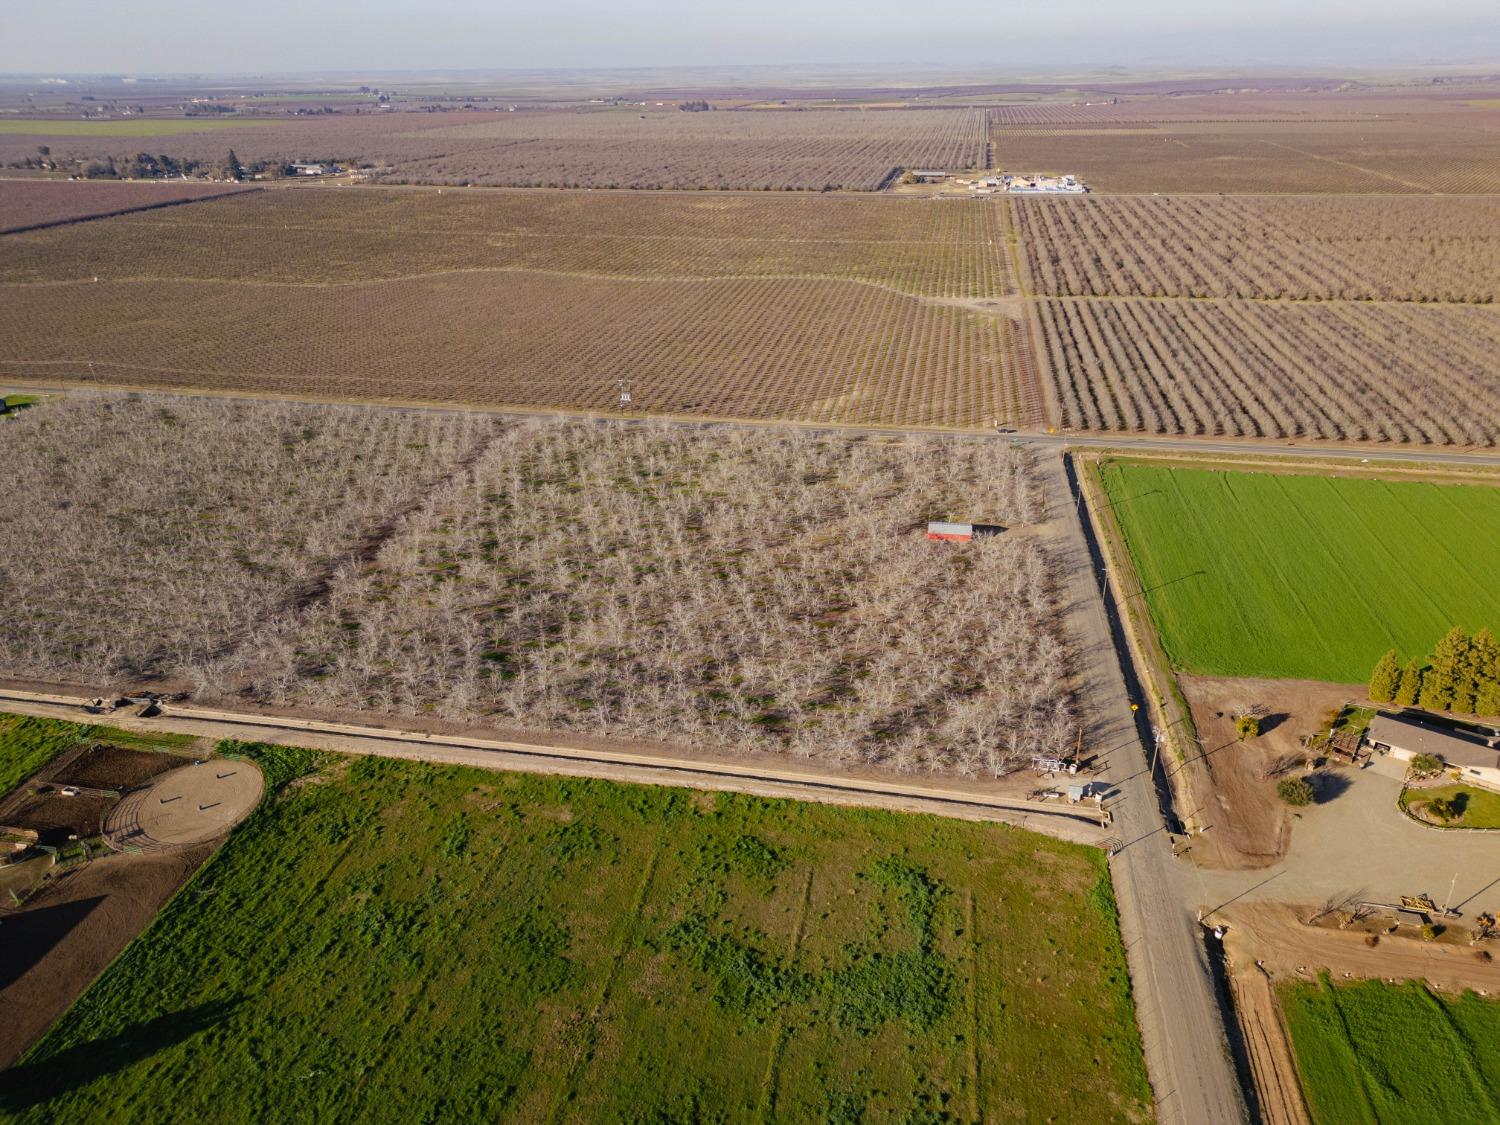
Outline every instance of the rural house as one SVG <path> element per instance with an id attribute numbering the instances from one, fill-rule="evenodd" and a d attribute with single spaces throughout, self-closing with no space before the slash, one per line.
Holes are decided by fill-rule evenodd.
<path id="1" fill-rule="evenodd" d="M 1500 735 L 1486 741 L 1478 737 L 1469 737 L 1460 732 L 1421 723 L 1407 717 L 1381 714 L 1372 721 L 1365 737 L 1375 751 L 1388 751 L 1393 759 L 1406 762 L 1423 753 L 1437 758 L 1450 768 L 1461 771 L 1464 780 L 1500 791 Z"/>

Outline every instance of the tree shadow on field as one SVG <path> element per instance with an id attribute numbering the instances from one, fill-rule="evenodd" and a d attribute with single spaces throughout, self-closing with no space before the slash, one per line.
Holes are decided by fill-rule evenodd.
<path id="1" fill-rule="evenodd" d="M 8 915 L 0 929 L 0 990 L 8 987 L 41 960 L 104 901 L 104 896 L 94 896 L 51 906 L 36 907 Z"/>
<path id="2" fill-rule="evenodd" d="M 1290 713 L 1276 712 L 1265 715 L 1259 719 L 1259 733 L 1264 735 L 1274 730 L 1290 719 Z"/>
<path id="3" fill-rule="evenodd" d="M 1316 804 L 1321 805 L 1329 803 L 1351 788 L 1351 781 L 1341 774 L 1332 772 L 1319 772 L 1309 777 L 1313 790 Z"/>
<path id="4" fill-rule="evenodd" d="M 0 1112 L 21 1112 L 115 1073 L 198 1034 L 224 1020 L 243 1001 L 238 997 L 199 1005 L 129 1026 L 115 1035 L 72 1046 L 39 1061 L 19 1063 L 0 1074 Z"/>

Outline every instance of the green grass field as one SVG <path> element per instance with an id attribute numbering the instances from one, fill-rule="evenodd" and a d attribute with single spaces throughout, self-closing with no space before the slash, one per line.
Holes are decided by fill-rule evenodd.
<path id="1" fill-rule="evenodd" d="M 1325 978 L 1321 985 L 1294 983 L 1282 986 L 1281 997 L 1304 1090 L 1316 1125 L 1414 1125 L 1500 1121 L 1500 1004 L 1468 993 L 1456 1000 L 1438 998 L 1416 981 L 1394 987 L 1375 981 L 1335 986 Z"/>
<path id="2" fill-rule="evenodd" d="M 1104 482 L 1130 551 L 1164 648 L 1178 669 L 1191 673 L 1364 682 L 1382 653 L 1395 646 L 1404 658 L 1424 656 L 1453 625 L 1500 627 L 1500 488 L 1177 468 L 1113 461 L 1100 466 Z"/>
<path id="3" fill-rule="evenodd" d="M 62 752 L 90 735 L 94 727 L 5 714 L 0 714 L 0 796 L 10 793 L 18 785 Z"/>
<path id="4" fill-rule="evenodd" d="M 1493 829 L 1500 828 L 1500 793 L 1463 784 L 1456 784 L 1447 786 L 1404 790 L 1400 799 L 1403 807 L 1440 798 L 1452 800 L 1459 799 L 1463 810 L 1460 818 L 1452 822 L 1452 827 Z"/>
<path id="5" fill-rule="evenodd" d="M 14 1120 L 295 1121 L 801 1121 L 1146 1120 L 1151 1108 L 1106 868 L 1101 854 L 1004 827 L 746 797 L 250 748 L 281 787 L 0 1086 Z"/>
<path id="6" fill-rule="evenodd" d="M 77 136 L 136 137 L 171 136 L 268 124 L 263 121 L 218 118 L 166 119 L 136 118 L 104 120 L 88 120 L 75 118 L 23 119 L 0 117 L 0 135 Z"/>

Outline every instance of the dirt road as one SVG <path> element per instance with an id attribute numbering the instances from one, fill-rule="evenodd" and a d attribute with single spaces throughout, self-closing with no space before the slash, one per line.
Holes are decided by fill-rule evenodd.
<path id="1" fill-rule="evenodd" d="M 545 745 L 169 704 L 154 718 L 141 718 L 115 712 L 102 720 L 123 728 L 286 744 L 338 752 L 526 772 L 571 775 L 647 784 L 662 784 L 921 813 L 1010 824 L 1077 843 L 1099 845 L 1111 834 L 1099 824 L 1091 806 L 1043 805 L 946 780 L 886 780 L 833 772 L 760 766 L 555 745 Z M 0 688 L 0 710 L 72 721 L 86 721 L 85 698 Z"/>
<path id="2" fill-rule="evenodd" d="M 1226 1027 L 1200 933 L 1177 860 L 1173 858 L 1137 717 L 1127 708 L 1136 688 L 1127 657 L 1122 667 L 1112 596 L 1100 591 L 1097 553 L 1092 549 L 1062 456 L 1039 452 L 1038 465 L 1049 503 L 1046 532 L 1052 539 L 1063 581 L 1065 624 L 1079 662 L 1079 698 L 1088 743 L 1109 753 L 1109 772 L 1123 794 L 1116 804 L 1116 832 L 1123 846 L 1111 863 L 1146 1058 L 1160 1121 L 1185 1125 L 1215 1125 L 1246 1120 L 1247 1112 L 1226 1046 Z"/>
<path id="3" fill-rule="evenodd" d="M 1311 1125 L 1291 1049 L 1281 1018 L 1271 977 L 1259 967 L 1238 965 L 1231 979 L 1236 1007 L 1256 1085 L 1261 1119 L 1269 1125 Z"/>

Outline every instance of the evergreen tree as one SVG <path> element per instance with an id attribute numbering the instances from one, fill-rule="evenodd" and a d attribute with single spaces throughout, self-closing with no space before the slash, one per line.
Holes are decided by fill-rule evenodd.
<path id="1" fill-rule="evenodd" d="M 1488 627 L 1480 630 L 1473 639 L 1470 650 L 1469 663 L 1474 683 L 1474 713 L 1489 716 L 1500 715 L 1500 644 Z"/>
<path id="2" fill-rule="evenodd" d="M 1394 698 L 1395 704 L 1405 707 L 1414 706 L 1421 692 L 1423 680 L 1423 674 L 1415 659 L 1409 661 L 1402 673 L 1399 685 Z"/>
<path id="3" fill-rule="evenodd" d="M 1434 650 L 1431 666 L 1423 676 L 1419 698 L 1420 706 L 1425 709 L 1440 711 L 1453 711 L 1471 645 L 1470 639 L 1461 627 L 1455 626 L 1439 642 Z"/>
<path id="4" fill-rule="evenodd" d="M 1397 658 L 1397 650 L 1393 649 L 1384 654 L 1373 670 L 1369 684 L 1369 699 L 1378 702 L 1391 702 L 1399 686 L 1401 678 L 1401 667 Z"/>
<path id="5" fill-rule="evenodd" d="M 244 179 L 244 168 L 233 149 L 228 152 L 224 167 L 225 178 L 237 181 Z"/>
<path id="6" fill-rule="evenodd" d="M 1500 681 L 1491 680 L 1481 684 L 1476 696 L 1475 714 L 1486 717 L 1495 717 L 1500 716 Z"/>

